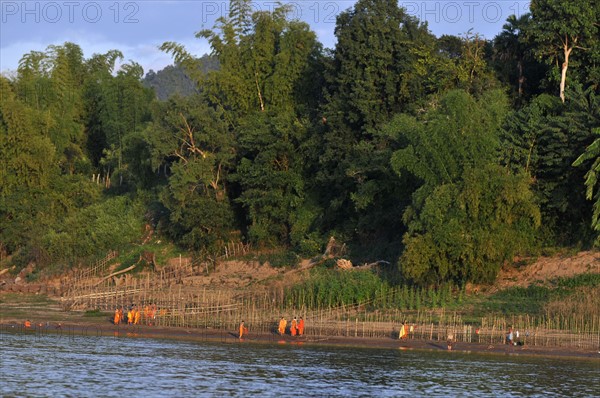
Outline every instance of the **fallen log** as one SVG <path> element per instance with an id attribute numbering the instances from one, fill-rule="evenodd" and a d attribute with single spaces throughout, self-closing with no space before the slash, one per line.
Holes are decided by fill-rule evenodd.
<path id="1" fill-rule="evenodd" d="M 348 262 L 345 264 L 340 265 L 340 263 L 337 264 L 339 268 L 350 270 L 360 270 L 371 269 L 374 267 L 381 265 L 381 264 L 390 265 L 390 262 L 383 260 L 379 260 L 372 263 L 365 264 L 358 266 L 352 266 L 352 265 L 349 261 L 345 260 L 343 260 Z"/>
<path id="2" fill-rule="evenodd" d="M 127 272 L 133 269 L 137 266 L 137 263 L 123 270 L 115 272 L 103 278 L 98 282 L 94 285 L 96 286 L 100 284 L 106 280 L 110 278 Z"/>

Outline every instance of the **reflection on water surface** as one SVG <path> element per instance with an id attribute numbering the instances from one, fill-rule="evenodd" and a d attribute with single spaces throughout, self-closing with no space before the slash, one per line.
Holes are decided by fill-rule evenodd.
<path id="1" fill-rule="evenodd" d="M 0 396 L 26 396 L 121 397 L 131 391 L 135 396 L 293 396 L 464 396 L 479 397 L 502 396 L 600 396 L 600 360 L 577 360 L 514 356 L 494 356 L 441 351 L 437 352 L 347 348 L 238 343 L 198 343 L 145 339 L 98 337 L 35 336 L 22 334 L 2 333 L 0 337 Z"/>

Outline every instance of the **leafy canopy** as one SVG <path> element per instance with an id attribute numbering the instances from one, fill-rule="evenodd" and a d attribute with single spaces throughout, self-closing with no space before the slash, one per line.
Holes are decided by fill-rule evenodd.
<path id="1" fill-rule="evenodd" d="M 409 173 L 421 180 L 421 185 L 413 195 L 413 204 L 405 210 L 404 219 L 409 229 L 404 238 L 405 250 L 399 261 L 400 270 L 406 279 L 423 284 L 439 284 L 446 281 L 458 283 L 492 281 L 504 261 L 509 259 L 516 251 L 527 249 L 534 231 L 539 224 L 539 211 L 535 205 L 527 176 L 523 174 L 513 174 L 499 165 L 499 126 L 507 110 L 507 99 L 501 91 L 491 91 L 477 99 L 463 91 L 450 91 L 421 118 L 400 114 L 384 129 L 388 135 L 395 134 L 404 148 L 395 152 L 392 158 L 392 167 L 398 174 Z"/>

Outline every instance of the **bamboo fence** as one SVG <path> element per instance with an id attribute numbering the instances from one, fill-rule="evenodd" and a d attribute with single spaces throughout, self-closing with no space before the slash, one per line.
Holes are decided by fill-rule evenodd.
<path id="1" fill-rule="evenodd" d="M 465 321 L 459 313 L 441 310 L 405 311 L 398 309 L 376 309 L 372 302 L 346 306 L 330 306 L 308 310 L 305 304 L 291 303 L 285 299 L 282 289 L 241 290 L 225 289 L 214 289 L 186 284 L 186 278 L 201 275 L 209 271 L 209 262 L 201 259 L 191 260 L 180 259 L 179 263 L 151 272 L 140 273 L 136 276 L 126 275 L 119 278 L 102 278 L 102 273 L 108 274 L 107 259 L 102 259 L 87 273 L 78 274 L 62 299 L 64 308 L 83 310 L 95 309 L 112 313 L 116 308 L 124 308 L 152 306 L 157 309 L 153 318 L 142 316 L 141 324 L 173 327 L 208 328 L 235 332 L 242 318 L 254 333 L 275 333 L 280 318 L 303 317 L 306 323 L 305 335 L 310 338 L 324 339 L 337 336 L 364 338 L 396 338 L 403 322 L 413 326 L 410 338 L 435 341 L 445 341 L 451 333 L 455 342 L 472 342 L 492 345 L 505 343 L 508 328 L 519 331 L 519 341 L 528 346 L 553 346 L 600 350 L 600 316 L 584 317 L 575 314 L 569 317 L 523 315 L 510 317 L 492 316 L 482 318 L 476 323 Z M 223 258 L 247 252 L 248 246 L 232 244 L 226 248 Z"/>
<path id="2" fill-rule="evenodd" d="M 104 275 L 108 269 L 111 261 L 118 256 L 118 251 L 110 251 L 105 257 L 97 261 L 91 266 L 84 269 L 80 269 L 74 276 L 74 280 L 85 280 L 86 278 L 90 278 Z"/>
<path id="3" fill-rule="evenodd" d="M 414 326 L 410 338 L 444 342 L 451 333 L 455 342 L 472 342 L 490 344 L 504 344 L 508 327 L 520 331 L 519 339 L 524 345 L 571 347 L 586 349 L 600 349 L 600 318 L 584 319 L 566 319 L 560 322 L 542 317 L 521 316 L 517 317 L 483 317 L 477 326 L 466 322 L 456 313 L 446 313 L 438 311 L 404 311 L 398 310 L 374 311 L 365 306 L 346 306 L 322 308 L 313 310 L 284 304 L 279 301 L 280 291 L 246 292 L 200 288 L 171 283 L 156 283 L 147 275 L 145 279 L 130 278 L 121 286 L 90 287 L 67 299 L 78 303 L 80 309 L 95 309 L 112 312 L 116 308 L 143 307 L 149 305 L 155 305 L 157 309 L 154 319 L 143 317 L 141 323 L 163 326 L 235 330 L 242 318 L 253 332 L 266 333 L 275 332 L 280 316 L 289 319 L 302 316 L 306 322 L 306 335 L 319 338 L 340 336 L 364 338 L 396 338 L 403 322 Z"/>

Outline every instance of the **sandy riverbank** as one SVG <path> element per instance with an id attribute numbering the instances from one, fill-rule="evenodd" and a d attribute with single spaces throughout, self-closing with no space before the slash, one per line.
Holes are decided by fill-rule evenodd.
<path id="1" fill-rule="evenodd" d="M 246 338 L 239 339 L 235 331 L 220 330 L 216 329 L 183 328 L 171 327 L 114 325 L 103 321 L 96 320 L 73 322 L 61 322 L 37 320 L 30 328 L 26 328 L 23 324 L 14 320 L 10 321 L 2 320 L 0 324 L 0 333 L 26 333 L 36 337 L 46 334 L 64 337 L 87 336 L 129 338 L 151 338 L 234 344 L 267 344 L 316 345 L 344 347 L 410 350 L 439 351 L 449 352 L 444 341 L 436 341 L 413 339 L 401 340 L 389 338 L 363 338 L 336 336 L 323 336 L 309 335 L 292 337 L 288 335 L 281 336 L 276 333 L 264 333 L 258 334 L 250 332 Z M 496 355 L 542 356 L 580 358 L 585 358 L 600 361 L 600 352 L 569 347 L 527 346 L 512 346 L 500 344 L 493 345 L 487 344 L 458 342 L 454 344 L 449 354 L 454 352 L 467 353 L 484 353 Z"/>
<path id="2" fill-rule="evenodd" d="M 237 344 L 286 344 L 309 345 L 327 345 L 331 346 L 411 350 L 447 351 L 446 341 L 414 339 L 400 340 L 389 337 L 373 338 L 318 335 L 313 335 L 308 323 L 306 336 L 280 336 L 276 333 L 256 333 L 250 324 L 250 335 L 240 341 L 236 330 L 225 330 L 205 328 L 187 328 L 179 327 L 113 325 L 109 320 L 112 314 L 106 313 L 92 314 L 80 311 L 63 311 L 57 302 L 40 295 L 0 295 L 0 333 L 54 334 L 64 336 L 113 336 L 125 338 L 153 338 L 219 342 Z M 452 352 L 475 353 L 486 353 L 498 355 L 526 355 L 583 358 L 588 358 L 600 361 L 600 347 L 594 350 L 570 347 L 540 346 L 527 345 L 521 346 L 512 346 L 501 344 L 485 344 L 458 342 L 454 344 Z M 28 329 L 24 328 L 25 320 L 31 320 L 32 327 Z"/>

